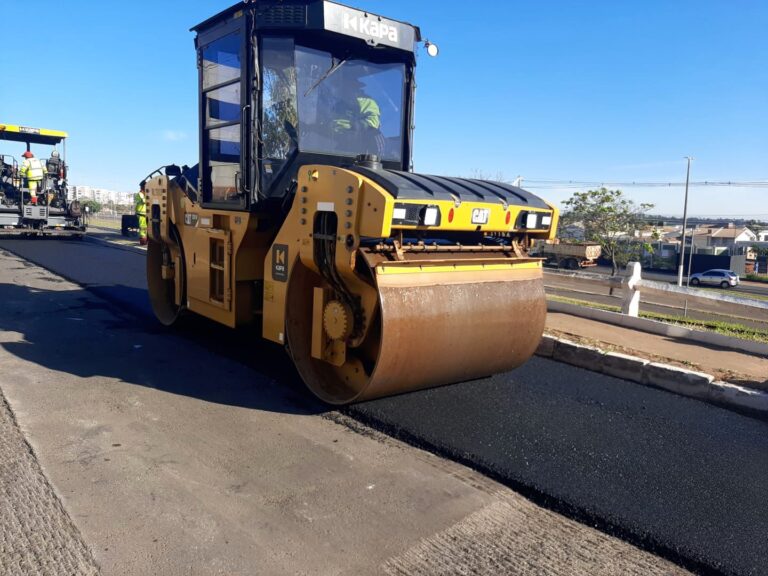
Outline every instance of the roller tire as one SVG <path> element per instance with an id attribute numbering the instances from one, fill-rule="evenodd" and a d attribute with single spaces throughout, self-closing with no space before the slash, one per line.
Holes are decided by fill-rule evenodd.
<path id="1" fill-rule="evenodd" d="M 180 252 L 181 270 L 176 270 L 176 275 L 181 275 L 182 288 L 181 293 L 181 306 L 174 303 L 175 281 L 163 280 L 161 274 L 163 250 L 162 243 L 151 240 L 147 242 L 147 280 L 150 302 L 154 313 L 159 322 L 166 326 L 174 326 L 183 315 L 186 308 L 184 304 L 186 300 L 186 270 L 183 245 L 176 229 L 172 228 L 172 234 Z"/>

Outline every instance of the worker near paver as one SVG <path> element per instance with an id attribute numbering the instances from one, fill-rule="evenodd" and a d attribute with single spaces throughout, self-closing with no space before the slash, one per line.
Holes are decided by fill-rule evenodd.
<path id="1" fill-rule="evenodd" d="M 147 230 L 146 207 L 146 203 L 143 191 L 139 191 L 135 196 L 135 215 L 137 216 L 139 229 L 139 239 L 140 245 L 147 245 Z"/>
<path id="2" fill-rule="evenodd" d="M 20 172 L 21 176 L 26 179 L 26 185 L 30 193 L 30 200 L 32 204 L 37 204 L 37 191 L 44 177 L 45 171 L 43 164 L 31 151 L 27 150 L 23 155 L 24 159 L 21 165 Z"/>
<path id="3" fill-rule="evenodd" d="M 57 178 L 63 178 L 62 163 L 59 152 L 54 148 L 49 159 L 47 161 L 47 171 L 52 177 Z"/>

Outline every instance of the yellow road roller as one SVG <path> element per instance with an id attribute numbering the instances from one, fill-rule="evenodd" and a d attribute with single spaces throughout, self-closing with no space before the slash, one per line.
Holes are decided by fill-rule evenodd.
<path id="1" fill-rule="evenodd" d="M 309 389 L 327 403 L 343 404 L 482 377 L 517 367 L 533 354 L 543 333 L 546 311 L 541 260 L 527 254 L 535 239 L 553 239 L 559 214 L 552 205 L 518 187 L 499 182 L 419 174 L 411 170 L 415 56 L 422 43 L 418 27 L 325 0 L 257 0 L 239 3 L 194 27 L 199 73 L 200 162 L 192 167 L 164 166 L 140 183 L 148 203 L 148 287 L 153 310 L 162 324 L 171 325 L 187 310 L 232 327 L 257 322 L 265 338 L 285 346 Z M 425 43 L 430 55 L 436 47 Z"/>

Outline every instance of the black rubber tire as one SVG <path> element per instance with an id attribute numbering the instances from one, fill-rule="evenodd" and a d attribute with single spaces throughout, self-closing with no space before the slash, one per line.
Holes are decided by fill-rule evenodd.
<path id="1" fill-rule="evenodd" d="M 693 278 L 692 280 L 691 278 L 690 284 L 693 286 L 697 286 L 701 283 L 700 282 L 698 278 Z"/>
<path id="2" fill-rule="evenodd" d="M 180 254 L 181 270 L 177 271 L 181 278 L 182 285 L 181 292 L 182 305 L 174 304 L 172 294 L 174 290 L 173 282 L 161 279 L 160 268 L 162 260 L 162 253 L 163 247 L 161 243 L 149 240 L 147 247 L 147 280 L 151 306 L 156 317 L 164 326 L 171 326 L 177 323 L 186 310 L 186 269 L 183 246 L 179 234 L 173 227 L 171 234 L 178 247 Z"/>
<path id="3" fill-rule="evenodd" d="M 722 281 L 720 285 L 721 288 L 725 289 L 729 289 L 730 287 L 730 286 L 729 282 L 726 281 Z"/>

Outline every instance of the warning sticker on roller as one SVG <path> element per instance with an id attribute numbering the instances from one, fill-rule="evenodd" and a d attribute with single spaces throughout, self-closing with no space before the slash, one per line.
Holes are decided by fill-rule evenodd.
<path id="1" fill-rule="evenodd" d="M 272 253 L 272 276 L 274 281 L 286 282 L 288 278 L 287 268 L 288 260 L 288 245 L 279 245 L 277 244 L 273 246 Z"/>

